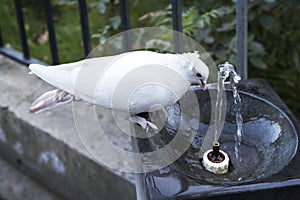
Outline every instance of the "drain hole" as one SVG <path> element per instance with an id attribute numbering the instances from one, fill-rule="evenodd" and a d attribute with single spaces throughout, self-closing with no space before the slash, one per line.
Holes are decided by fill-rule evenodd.
<path id="1" fill-rule="evenodd" d="M 18 157 L 16 161 L 18 165 L 22 165 L 22 160 L 19 158 Z"/>

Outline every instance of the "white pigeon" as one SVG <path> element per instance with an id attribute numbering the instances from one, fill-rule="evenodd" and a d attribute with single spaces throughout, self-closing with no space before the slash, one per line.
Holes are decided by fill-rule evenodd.
<path id="1" fill-rule="evenodd" d="M 130 120 L 142 126 L 147 132 L 149 127 L 157 131 L 156 125 L 149 120 L 137 115 L 140 113 L 152 112 L 177 102 L 189 89 L 191 85 L 201 85 L 204 90 L 209 73 L 209 68 L 200 60 L 198 52 L 178 54 L 158 53 L 150 51 L 133 51 L 113 56 L 91 58 L 72 63 L 64 64 L 53 66 L 44 66 L 37 64 L 29 64 L 31 72 L 58 89 L 47 92 L 42 95 L 34 102 L 30 108 L 30 112 L 36 113 L 51 109 L 60 105 L 68 103 L 74 100 L 83 100 L 89 103 L 98 105 L 115 110 L 127 112 L 131 115 Z"/>

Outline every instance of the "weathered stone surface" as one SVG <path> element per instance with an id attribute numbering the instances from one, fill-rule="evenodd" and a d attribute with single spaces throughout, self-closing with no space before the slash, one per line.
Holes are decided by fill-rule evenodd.
<path id="1" fill-rule="evenodd" d="M 4 158 L 17 166 L 19 170 L 24 171 L 31 176 L 53 191 L 68 199 L 135 199 L 135 191 L 133 175 L 112 170 L 96 160 L 86 149 L 82 144 L 80 137 L 90 137 L 89 135 L 97 134 L 97 127 L 90 123 L 85 118 L 87 112 L 83 106 L 78 106 L 77 112 L 78 120 L 85 120 L 87 136 L 77 133 L 72 112 L 72 105 L 66 105 L 54 110 L 38 114 L 30 114 L 27 109 L 35 99 L 44 92 L 53 88 L 33 75 L 28 75 L 28 68 L 0 55 L 0 155 Z M 112 123 L 113 119 L 107 110 L 102 110 L 100 118 L 102 123 L 106 124 L 107 131 L 110 138 L 118 138 L 118 147 L 125 149 L 130 149 L 130 137 L 125 134 L 120 134 L 120 130 Z M 99 146 L 97 141 L 91 139 L 88 144 L 93 147 L 95 152 L 105 152 L 106 150 Z M 126 165 L 126 159 L 116 158 L 111 158 L 112 162 L 125 162 L 116 164 Z"/>
<path id="2" fill-rule="evenodd" d="M 1 159 L 0 160 L 0 200 L 4 199 L 8 200 L 11 199 L 34 200 L 60 200 L 61 198 L 49 191 L 33 180 L 28 176 L 20 172 L 12 166 L 5 161 Z"/>

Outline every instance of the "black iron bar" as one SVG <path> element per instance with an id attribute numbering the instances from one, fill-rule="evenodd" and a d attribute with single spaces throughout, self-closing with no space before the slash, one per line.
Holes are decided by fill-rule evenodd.
<path id="1" fill-rule="evenodd" d="M 27 40 L 25 28 L 23 14 L 22 10 L 22 6 L 20 2 L 20 0 L 14 0 L 15 7 L 17 18 L 17 20 L 19 31 L 21 42 L 23 54 L 23 56 L 25 59 L 29 59 L 30 57 L 30 55 Z"/>
<path id="2" fill-rule="evenodd" d="M 56 37 L 55 32 L 53 18 L 53 16 L 51 2 L 50 0 L 44 0 L 45 6 L 45 13 L 47 25 L 49 36 L 49 42 L 52 58 L 52 64 L 59 64 L 59 59 L 57 45 Z"/>
<path id="3" fill-rule="evenodd" d="M 180 32 L 182 32 L 182 21 L 181 4 L 181 0 L 172 0 L 172 18 L 173 30 Z"/>
<path id="4" fill-rule="evenodd" d="M 2 46 L 4 47 L 0 47 L 0 54 L 1 54 L 10 58 L 22 64 L 28 65 L 34 63 L 39 63 L 39 64 L 47 66 L 48 64 L 34 58 L 24 59 L 23 53 L 21 52 L 8 47 Z"/>
<path id="5" fill-rule="evenodd" d="M 130 28 L 130 20 L 129 7 L 128 0 L 119 0 L 120 4 L 120 14 L 121 18 L 122 30 L 126 32 L 123 33 L 123 47 L 124 51 L 130 51 L 131 49 L 131 36 L 129 31 L 128 31 Z"/>
<path id="6" fill-rule="evenodd" d="M 177 53 L 181 53 L 182 51 L 182 17 L 181 4 L 181 0 L 173 0 L 171 1 L 172 7 L 172 23 L 174 32 L 173 33 L 174 51 Z"/>
<path id="7" fill-rule="evenodd" d="M 0 27 L 0 47 L 3 47 L 3 40 L 2 36 L 1 25 Z"/>
<path id="8" fill-rule="evenodd" d="M 236 27 L 237 47 L 237 54 L 236 61 L 237 71 L 241 76 L 243 80 L 247 79 L 248 77 L 247 55 L 247 33 L 248 29 L 247 14 L 247 0 L 239 0 L 237 1 L 236 10 L 236 22 L 237 20 Z"/>
<path id="9" fill-rule="evenodd" d="M 88 17 L 87 6 L 86 0 L 78 0 L 79 9 L 80 15 L 80 19 L 82 35 L 83 42 L 84 48 L 84 54 L 86 57 L 90 53 L 92 49 L 91 44 L 90 34 L 89 25 Z"/>
<path id="10" fill-rule="evenodd" d="M 120 7 L 121 11 L 120 9 L 121 18 L 122 26 L 122 30 L 125 31 L 130 29 L 130 22 L 129 7 L 128 0 L 120 0 Z"/>

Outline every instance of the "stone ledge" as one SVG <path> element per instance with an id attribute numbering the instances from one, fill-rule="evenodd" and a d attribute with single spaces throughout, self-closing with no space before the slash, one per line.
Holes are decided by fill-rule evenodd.
<path id="1" fill-rule="evenodd" d="M 57 200 L 61 199 L 56 195 L 49 191 L 33 180 L 28 176 L 22 173 L 21 173 L 16 169 L 5 161 L 0 158 L 0 200 L 4 199 L 8 200 L 11 199 L 34 200 Z"/>
<path id="2" fill-rule="evenodd" d="M 0 57 L 0 155 L 11 163 L 18 167 L 18 169 L 24 171 L 48 188 L 67 199 L 135 199 L 135 191 L 133 175 L 128 173 L 121 173 L 105 166 L 98 162 L 86 149 L 82 144 L 75 127 L 71 105 L 66 105 L 54 110 L 38 114 L 29 114 L 28 109 L 30 105 L 40 94 L 53 88 L 33 75 L 27 75 L 29 69 L 1 55 Z M 126 149 L 130 149 L 130 138 L 125 136 L 120 137 L 119 132 L 120 130 L 112 124 L 113 118 L 103 110 L 101 114 L 101 121 L 107 125 L 110 137 L 118 138 L 120 142 L 119 147 Z M 97 133 L 97 128 L 85 121 L 86 125 L 86 131 L 90 134 Z M 90 145 L 94 147 L 95 151 L 104 152 L 106 150 L 99 146 L 95 140 L 90 140 Z M 87 112 L 84 108 L 79 106 L 78 111 L 79 115 L 78 120 L 84 120 Z M 121 158 L 112 158 L 112 161 L 120 162 Z"/>

